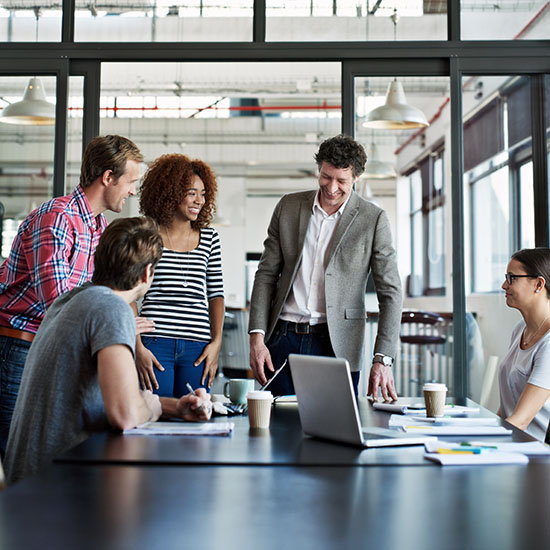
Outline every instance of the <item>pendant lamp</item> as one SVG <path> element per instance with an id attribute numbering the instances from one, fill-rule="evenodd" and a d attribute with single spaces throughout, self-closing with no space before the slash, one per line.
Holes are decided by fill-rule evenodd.
<path id="1" fill-rule="evenodd" d="M 363 123 L 364 127 L 379 129 L 406 129 L 426 127 L 430 126 L 423 112 L 419 109 L 407 104 L 405 95 L 402 84 L 396 78 L 388 84 L 385 103 L 381 106 L 374 109 L 367 114 Z"/>
<path id="2" fill-rule="evenodd" d="M 366 164 L 365 170 L 361 176 L 361 178 L 368 179 L 388 179 L 397 177 L 397 173 L 394 165 L 388 162 L 381 161 L 378 156 L 376 146 L 374 142 L 372 142 L 370 148 L 370 154 L 369 159 Z"/>
<path id="3" fill-rule="evenodd" d="M 11 104 L 4 108 L 0 113 L 0 122 L 12 124 L 29 125 L 51 125 L 55 124 L 55 105 L 47 101 L 44 91 L 42 83 L 40 78 L 32 77 L 29 81 L 22 100 Z"/>

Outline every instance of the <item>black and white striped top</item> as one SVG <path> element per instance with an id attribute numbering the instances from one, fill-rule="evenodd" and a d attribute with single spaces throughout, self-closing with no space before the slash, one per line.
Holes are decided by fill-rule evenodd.
<path id="1" fill-rule="evenodd" d="M 200 232 L 199 246 L 188 252 L 178 252 L 164 248 L 161 259 L 155 270 L 152 284 L 144 298 L 140 315 L 155 321 L 155 331 L 148 334 L 151 336 L 206 341 L 211 339 L 208 301 L 218 297 L 224 297 L 221 257 L 221 250 L 218 233 L 212 228 L 202 228 Z"/>

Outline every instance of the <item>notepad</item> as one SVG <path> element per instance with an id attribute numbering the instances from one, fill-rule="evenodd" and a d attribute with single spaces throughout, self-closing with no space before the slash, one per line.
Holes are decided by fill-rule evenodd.
<path id="1" fill-rule="evenodd" d="M 507 464 L 528 464 L 529 458 L 522 454 L 516 453 L 490 452 L 492 453 L 470 454 L 447 454 L 427 453 L 423 454 L 425 458 L 443 465 L 470 465 Z"/>
<path id="2" fill-rule="evenodd" d="M 373 409 L 403 415 L 409 415 L 426 416 L 426 412 L 421 403 L 410 405 L 405 405 L 401 403 L 372 402 Z M 466 414 L 479 413 L 480 409 L 477 407 L 470 407 L 450 404 L 445 406 L 445 415 L 450 416 L 464 415 Z"/>
<path id="3" fill-rule="evenodd" d="M 147 422 L 135 428 L 123 431 L 124 435 L 170 435 L 193 436 L 227 436 L 231 434 L 234 427 L 234 423 L 226 422 L 204 423 L 163 422 Z"/>
<path id="4" fill-rule="evenodd" d="M 430 426 L 426 425 L 422 426 L 416 425 L 404 425 L 403 430 L 408 433 L 442 436 L 465 436 L 476 435 L 480 436 L 501 435 L 508 435 L 512 434 L 512 430 L 507 429 L 501 426 L 481 426 L 471 425 L 467 426 L 445 425 L 432 425 Z"/>

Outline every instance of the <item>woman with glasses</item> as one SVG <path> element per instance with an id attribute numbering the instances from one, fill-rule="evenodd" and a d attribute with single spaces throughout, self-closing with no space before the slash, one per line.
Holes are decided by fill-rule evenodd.
<path id="1" fill-rule="evenodd" d="M 546 248 L 522 249 L 512 255 L 502 287 L 505 292 L 506 304 L 520 312 L 523 318 L 513 330 L 509 349 L 499 366 L 500 416 L 543 442 L 550 419 L 550 249 Z"/>

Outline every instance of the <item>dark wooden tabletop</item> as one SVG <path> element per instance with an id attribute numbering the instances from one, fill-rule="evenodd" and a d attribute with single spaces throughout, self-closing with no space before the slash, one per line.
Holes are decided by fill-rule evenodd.
<path id="1" fill-rule="evenodd" d="M 217 417 L 214 421 L 231 421 L 235 423 L 234 433 L 228 437 L 202 436 L 139 436 L 101 433 L 94 435 L 82 444 L 56 458 L 58 463 L 123 464 L 226 465 L 297 465 L 308 466 L 335 465 L 346 466 L 407 465 L 437 467 L 434 463 L 425 459 L 423 445 L 412 446 L 364 449 L 311 438 L 303 435 L 296 404 L 278 404 L 273 407 L 270 430 L 250 430 L 247 416 Z M 362 398 L 358 401 L 363 426 L 387 426 L 391 414 L 374 410 L 367 399 Z M 518 430 L 514 430 L 513 440 L 531 440 L 529 436 Z M 512 440 L 508 437 L 490 437 L 491 441 Z M 495 416 L 488 411 L 482 410 L 482 415 Z"/>
<path id="2" fill-rule="evenodd" d="M 47 472 L 16 484 L 0 495 L 0 548 L 12 550 L 107 550 L 256 549 L 345 550 L 349 549 L 418 550 L 548 550 L 550 546 L 550 523 L 547 518 L 550 507 L 550 467 L 546 464 L 432 468 L 374 466 L 370 468 L 272 466 L 256 467 L 76 465 L 52 465 Z"/>

